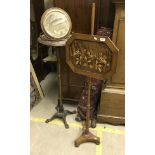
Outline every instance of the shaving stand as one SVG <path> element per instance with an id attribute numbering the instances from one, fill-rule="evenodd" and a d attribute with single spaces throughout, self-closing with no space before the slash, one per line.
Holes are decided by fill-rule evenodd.
<path id="1" fill-rule="evenodd" d="M 57 106 L 55 108 L 57 112 L 50 118 L 45 121 L 45 123 L 48 123 L 55 119 L 57 119 L 57 118 L 62 120 L 64 124 L 66 129 L 70 128 L 69 127 L 68 123 L 67 125 L 66 117 L 67 115 L 74 114 L 77 112 L 75 111 L 64 110 L 64 109 L 62 101 L 62 96 L 61 79 L 61 72 L 60 57 L 61 47 L 64 46 L 65 46 L 67 39 L 64 39 L 59 41 L 55 41 L 47 39 L 46 36 L 42 35 L 38 38 L 38 42 L 40 42 L 42 44 L 49 46 L 55 47 L 55 49 L 57 60 L 58 81 L 59 85 L 59 98 Z"/>

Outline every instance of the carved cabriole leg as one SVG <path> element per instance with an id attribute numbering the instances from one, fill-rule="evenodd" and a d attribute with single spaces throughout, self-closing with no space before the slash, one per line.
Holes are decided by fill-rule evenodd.
<path id="1" fill-rule="evenodd" d="M 77 111 L 69 112 L 68 110 L 64 110 L 60 112 L 56 112 L 51 118 L 46 120 L 45 123 L 49 123 L 51 121 L 55 119 L 62 119 L 62 120 L 64 124 L 66 129 L 70 128 L 69 127 L 68 123 L 67 125 L 66 116 L 68 115 L 77 113 L 75 112 Z"/>
<path id="2" fill-rule="evenodd" d="M 69 127 L 69 126 L 66 121 L 66 113 L 65 113 L 62 119 L 63 119 L 63 123 L 64 123 L 66 129 L 70 128 Z"/>
<path id="3" fill-rule="evenodd" d="M 57 113 L 55 113 L 51 118 L 47 119 L 46 119 L 45 123 L 47 123 L 53 120 L 57 117 Z"/>

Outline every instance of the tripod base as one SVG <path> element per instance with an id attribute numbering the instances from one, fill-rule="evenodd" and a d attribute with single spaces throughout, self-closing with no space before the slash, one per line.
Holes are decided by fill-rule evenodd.
<path id="1" fill-rule="evenodd" d="M 60 110 L 57 109 L 59 109 L 57 106 L 56 108 L 58 111 L 50 118 L 45 121 L 45 123 L 48 123 L 57 118 L 59 119 L 63 119 L 62 120 L 64 124 L 66 129 L 70 128 L 69 127 L 69 126 L 66 121 L 66 116 L 71 114 L 75 114 L 77 112 L 75 111 L 72 112 L 68 110 L 62 110 L 64 109 Z"/>
<path id="2" fill-rule="evenodd" d="M 100 138 L 94 135 L 90 132 L 87 133 L 83 132 L 81 136 L 77 139 L 76 139 L 74 143 L 75 145 L 75 147 L 77 147 L 81 144 L 87 142 L 92 142 L 98 145 L 100 144 Z"/>

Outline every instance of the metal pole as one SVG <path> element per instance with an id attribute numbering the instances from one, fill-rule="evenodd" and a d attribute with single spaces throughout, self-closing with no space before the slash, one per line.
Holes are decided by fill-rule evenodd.
<path id="1" fill-rule="evenodd" d="M 59 97 L 60 105 L 59 103 L 60 107 L 64 106 L 62 104 L 62 95 L 61 82 L 61 71 L 60 58 L 60 47 L 56 47 L 57 52 L 56 50 L 57 56 L 57 64 L 58 72 L 58 76 L 59 90 Z"/>

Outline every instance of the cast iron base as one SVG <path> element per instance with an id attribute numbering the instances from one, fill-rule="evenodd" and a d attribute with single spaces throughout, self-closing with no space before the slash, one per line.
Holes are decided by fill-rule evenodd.
<path id="1" fill-rule="evenodd" d="M 68 110 L 64 110 L 63 105 L 60 105 L 59 102 L 56 108 L 55 108 L 57 111 L 53 116 L 45 121 L 45 123 L 47 123 L 57 118 L 59 119 L 63 119 L 62 120 L 64 124 L 66 129 L 70 128 L 69 127 L 69 126 L 66 121 L 66 116 L 71 114 L 75 114 L 77 112 L 75 111 L 72 112 Z"/>
<path id="2" fill-rule="evenodd" d="M 74 145 L 75 143 L 75 147 L 77 147 L 81 144 L 87 142 L 92 142 L 97 144 L 98 146 L 100 143 L 100 138 L 94 135 L 90 132 L 87 133 L 83 132 L 81 136 L 77 139 L 76 138 Z"/>

